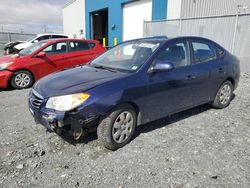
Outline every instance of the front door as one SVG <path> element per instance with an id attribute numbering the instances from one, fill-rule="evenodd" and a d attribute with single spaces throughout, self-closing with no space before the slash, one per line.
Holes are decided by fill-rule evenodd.
<path id="1" fill-rule="evenodd" d="M 67 61 L 66 56 L 67 50 L 67 46 L 66 42 L 57 42 L 59 43 L 55 43 L 48 46 L 44 49 L 42 51 L 46 53 L 46 56 L 42 57 L 36 57 L 35 55 L 33 61 L 35 62 L 33 66 L 33 70 L 34 68 L 37 76 L 37 79 L 39 79 L 44 76 L 49 74 L 63 69 L 65 61 Z"/>
<path id="2" fill-rule="evenodd" d="M 174 65 L 174 69 L 164 72 L 158 72 L 148 75 L 148 88 L 147 92 L 148 94 L 147 99 L 148 109 L 150 109 L 147 114 L 148 121 L 164 117 L 169 114 L 174 113 L 193 106 L 193 97 L 195 92 L 197 92 L 193 90 L 195 84 L 195 80 L 194 75 L 195 71 L 194 66 L 190 64 L 190 54 L 188 42 L 185 40 L 181 40 L 168 44 L 167 44 L 165 48 L 158 54 L 152 65 L 152 66 L 158 62 L 163 61 L 170 62 Z"/>

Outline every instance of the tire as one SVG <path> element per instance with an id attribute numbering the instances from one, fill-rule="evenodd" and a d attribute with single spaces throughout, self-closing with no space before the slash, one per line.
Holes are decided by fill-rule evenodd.
<path id="1" fill-rule="evenodd" d="M 10 82 L 12 87 L 14 87 L 16 89 L 23 89 L 28 88 L 32 86 L 34 82 L 34 80 L 33 76 L 30 72 L 22 70 L 23 71 L 18 71 L 14 73 L 14 74 L 11 78 Z"/>
<path id="2" fill-rule="evenodd" d="M 233 86 L 231 82 L 229 81 L 225 81 L 221 86 L 218 91 L 214 100 L 212 104 L 213 107 L 216 108 L 221 109 L 227 107 L 230 103 L 232 98 L 233 92 Z"/>
<path id="3" fill-rule="evenodd" d="M 97 131 L 98 139 L 101 144 L 102 145 L 108 149 L 112 150 L 116 150 L 122 147 L 131 141 L 135 128 L 137 124 L 137 117 L 134 109 L 129 105 L 121 105 L 112 112 L 109 116 L 102 120 L 100 124 L 98 126 Z"/>

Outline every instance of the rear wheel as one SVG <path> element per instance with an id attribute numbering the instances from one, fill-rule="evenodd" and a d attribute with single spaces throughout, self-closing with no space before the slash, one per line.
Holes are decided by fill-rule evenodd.
<path id="1" fill-rule="evenodd" d="M 100 123 L 97 130 L 98 138 L 103 146 L 111 150 L 115 150 L 122 147 L 131 141 L 137 122 L 136 121 L 136 114 L 134 110 L 131 106 L 127 105 L 122 105 L 114 111 L 106 118 Z"/>
<path id="2" fill-rule="evenodd" d="M 213 107 L 221 109 L 227 107 L 230 103 L 232 98 L 233 90 L 233 86 L 231 82 L 229 81 L 227 81 L 223 83 L 219 89 L 214 100 L 212 104 Z"/>
<path id="3" fill-rule="evenodd" d="M 12 87 L 14 87 L 16 89 L 21 89 L 28 88 L 32 86 L 34 82 L 34 79 L 31 73 L 27 71 L 18 71 L 16 72 L 15 72 L 13 76 L 11 78 L 10 82 Z"/>

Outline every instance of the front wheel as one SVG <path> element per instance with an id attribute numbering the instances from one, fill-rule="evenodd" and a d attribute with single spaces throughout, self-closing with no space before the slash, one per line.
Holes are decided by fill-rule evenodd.
<path id="1" fill-rule="evenodd" d="M 213 107 L 221 109 L 227 107 L 230 103 L 232 98 L 233 92 L 233 86 L 231 82 L 229 81 L 225 81 L 221 86 L 218 91 L 214 100 L 212 104 Z"/>
<path id="2" fill-rule="evenodd" d="M 136 114 L 134 110 L 131 106 L 127 105 L 122 105 L 114 111 L 106 118 L 102 120 L 97 129 L 97 134 L 100 141 L 103 146 L 111 150 L 115 150 L 122 147 L 131 141 L 137 122 L 136 118 Z"/>
<path id="3" fill-rule="evenodd" d="M 12 87 L 14 87 L 16 89 L 23 89 L 28 88 L 32 86 L 34 82 L 34 79 L 31 73 L 27 71 L 18 71 L 16 72 L 15 72 L 10 81 Z"/>

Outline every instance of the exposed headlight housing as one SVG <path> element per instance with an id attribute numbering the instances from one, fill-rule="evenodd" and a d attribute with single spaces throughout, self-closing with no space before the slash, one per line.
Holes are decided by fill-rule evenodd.
<path id="1" fill-rule="evenodd" d="M 12 64 L 14 62 L 10 62 L 6 63 L 0 64 L 0 71 L 3 70 L 5 70 L 8 66 Z"/>
<path id="2" fill-rule="evenodd" d="M 80 93 L 76 94 L 68 95 L 53 97 L 49 98 L 49 99 L 46 104 L 46 108 L 53 109 L 59 111 L 68 111 L 73 109 L 77 107 L 87 100 L 90 96 L 89 94 L 85 93 Z"/>

